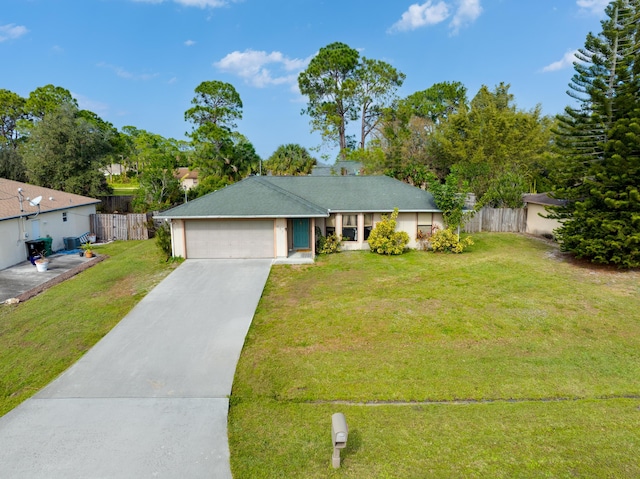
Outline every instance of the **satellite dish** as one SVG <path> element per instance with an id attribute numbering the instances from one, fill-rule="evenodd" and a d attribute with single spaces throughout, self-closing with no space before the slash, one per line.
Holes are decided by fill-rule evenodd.
<path id="1" fill-rule="evenodd" d="M 36 206 L 39 205 L 42 199 L 42 196 L 37 196 L 37 197 L 29 201 L 32 206 Z"/>

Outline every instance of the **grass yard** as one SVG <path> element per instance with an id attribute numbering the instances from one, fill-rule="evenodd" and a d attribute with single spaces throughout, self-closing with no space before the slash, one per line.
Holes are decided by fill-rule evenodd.
<path id="1" fill-rule="evenodd" d="M 640 478 L 640 305 L 640 273 L 610 270 L 566 261 L 550 244 L 513 234 L 474 234 L 475 245 L 462 255 L 439 255 L 414 252 L 398 257 L 383 257 L 362 251 L 328 256 L 309 266 L 274 266 L 245 344 L 236 375 L 231 400 L 229 427 L 232 467 L 235 479 L 276 478 L 485 478 L 542 477 L 567 478 Z M 331 469 L 330 417 L 333 412 L 344 412 L 350 429 L 348 447 L 342 451 L 342 468 Z"/>
<path id="2" fill-rule="evenodd" d="M 108 259 L 20 305 L 0 305 L 0 416 L 7 412 L 42 388 L 72 364 L 118 323 L 133 307 L 143 297 L 173 269 L 174 265 L 163 261 L 154 240 L 119 242 L 93 248 L 96 253 L 110 255 Z"/>
<path id="3" fill-rule="evenodd" d="M 109 182 L 109 186 L 113 188 L 113 195 L 118 196 L 125 196 L 136 195 L 138 191 L 139 187 L 139 183 L 136 178 L 136 180 L 129 180 L 128 182 L 114 181 Z"/>

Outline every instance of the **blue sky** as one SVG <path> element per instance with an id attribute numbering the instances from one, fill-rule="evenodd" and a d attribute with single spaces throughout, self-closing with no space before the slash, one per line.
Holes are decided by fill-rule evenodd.
<path id="1" fill-rule="evenodd" d="M 399 94 L 403 97 L 442 81 L 462 81 L 471 99 L 482 85 L 510 84 L 518 107 L 528 110 L 540 104 L 547 115 L 561 112 L 572 101 L 566 92 L 572 73 L 573 51 L 583 46 L 587 32 L 598 33 L 608 0 L 442 0 L 412 1 L 317 0 L 13 0 L 0 11 L 0 86 L 26 97 L 36 87 L 51 84 L 66 88 L 78 99 L 81 108 L 89 109 L 119 128 L 129 125 L 165 136 L 182 139 L 191 126 L 183 120 L 197 85 L 203 81 L 218 80 L 233 84 L 245 104 L 238 128 L 254 145 L 258 154 L 266 160 L 280 144 L 297 143 L 312 149 L 320 144 L 320 136 L 310 133 L 308 117 L 299 114 L 306 102 L 297 89 L 297 75 L 320 48 L 338 40 L 360 51 L 365 57 L 386 61 L 407 75 Z M 334 150 L 324 150 L 312 153 L 321 160 L 324 153 L 333 161 Z"/>

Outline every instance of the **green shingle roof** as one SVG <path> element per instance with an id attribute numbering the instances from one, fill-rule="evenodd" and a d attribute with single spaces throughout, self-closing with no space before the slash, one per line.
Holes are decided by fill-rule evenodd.
<path id="1" fill-rule="evenodd" d="M 325 217 L 334 212 L 391 212 L 395 208 L 405 212 L 438 212 L 433 196 L 427 192 L 386 176 L 254 176 L 192 201 L 161 213 L 158 218 L 189 218 L 308 217 Z"/>

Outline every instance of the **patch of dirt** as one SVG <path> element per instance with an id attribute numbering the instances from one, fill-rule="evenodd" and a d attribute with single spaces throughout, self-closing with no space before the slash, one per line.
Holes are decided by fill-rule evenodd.
<path id="1" fill-rule="evenodd" d="M 552 260 L 564 262 L 584 271 L 589 274 L 612 275 L 630 275 L 635 277 L 640 274 L 640 268 L 624 269 L 615 265 L 611 265 L 591 262 L 590 260 L 576 257 L 570 253 L 561 251 L 559 245 L 554 241 L 545 238 L 527 234 L 526 236 L 537 240 L 549 245 L 552 249 L 545 253 L 546 257 Z"/>

